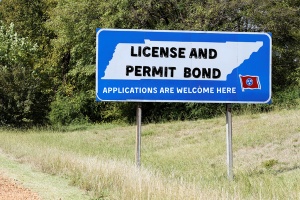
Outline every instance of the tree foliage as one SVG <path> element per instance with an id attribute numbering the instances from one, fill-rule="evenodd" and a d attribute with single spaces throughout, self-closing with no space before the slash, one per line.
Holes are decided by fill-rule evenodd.
<path id="1" fill-rule="evenodd" d="M 42 94 L 39 74 L 35 72 L 33 67 L 37 59 L 36 55 L 38 51 L 38 47 L 36 44 L 32 44 L 27 38 L 20 37 L 15 31 L 13 22 L 8 27 L 0 21 L 0 75 L 0 124 L 11 124 L 20 125 L 26 123 L 43 123 L 47 109 L 47 100 L 46 96 Z"/>
<path id="2" fill-rule="evenodd" d="M 7 24 L 14 23 L 16 31 L 22 37 L 28 37 L 31 42 L 38 44 L 40 49 L 43 50 L 38 53 L 48 53 L 50 52 L 45 52 L 50 43 L 50 40 L 54 38 L 55 36 L 54 32 L 50 30 L 45 27 L 45 23 L 49 18 L 49 10 L 55 7 L 57 2 L 54 0 L 2 0 L 0 3 L 0 11 L 1 15 L 0 16 L 1 20 Z"/>
<path id="3" fill-rule="evenodd" d="M 294 0 L 281 1 L 277 0 L 138 0 L 92 0 L 1 0 L 0 5 L 0 18 L 7 24 L 13 21 L 16 25 L 17 32 L 23 37 L 39 45 L 39 50 L 36 54 L 37 58 L 33 66 L 40 80 L 43 94 L 48 95 L 51 102 L 49 118 L 53 123 L 64 124 L 81 121 L 99 121 L 126 120 L 132 121 L 135 113 L 135 103 L 95 102 L 95 64 L 96 28 L 118 28 L 137 29 L 216 31 L 252 32 L 272 32 L 272 69 L 273 95 L 275 102 L 279 103 L 286 100 L 287 96 L 283 97 L 286 92 L 299 87 L 300 79 L 299 51 L 300 31 L 299 2 Z M 220 104 L 152 103 L 145 103 L 143 109 L 143 117 L 150 122 L 157 119 L 191 119 L 211 117 L 223 112 L 224 105 Z M 265 110 L 272 107 L 267 105 L 256 105 L 258 109 Z M 244 105 L 236 105 L 236 109 L 243 109 Z M 294 96 L 288 96 L 290 98 L 296 98 L 297 91 Z"/>

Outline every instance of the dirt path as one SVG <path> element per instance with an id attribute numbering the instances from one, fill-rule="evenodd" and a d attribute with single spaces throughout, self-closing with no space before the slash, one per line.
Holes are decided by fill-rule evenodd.
<path id="1" fill-rule="evenodd" d="M 78 187 L 70 185 L 71 180 L 66 178 L 45 173 L 38 171 L 38 168 L 35 168 L 29 164 L 24 162 L 20 163 L 17 159 L 8 154 L 3 153 L 0 147 L 0 200 L 39 200 L 43 199 L 52 200 L 87 200 L 92 199 L 87 191 L 79 189 Z"/>
<path id="2" fill-rule="evenodd" d="M 34 192 L 29 189 L 23 187 L 17 180 L 13 180 L 8 178 L 3 175 L 3 173 L 0 173 L 0 200 L 41 200 L 41 199 L 36 192 Z"/>

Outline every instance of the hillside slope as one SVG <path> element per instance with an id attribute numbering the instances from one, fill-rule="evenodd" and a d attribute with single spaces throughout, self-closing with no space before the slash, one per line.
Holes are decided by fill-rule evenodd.
<path id="1" fill-rule="evenodd" d="M 150 124 L 142 126 L 142 154 L 141 158 L 142 166 L 141 171 L 134 168 L 135 147 L 135 126 L 107 124 L 63 127 L 61 130 L 39 129 L 24 131 L 2 130 L 0 134 L 0 148 L 7 153 L 26 163 L 33 165 L 41 171 L 70 178 L 71 183 L 94 193 L 95 198 L 122 199 L 212 199 L 256 199 L 260 198 L 267 199 L 273 198 L 280 199 L 295 199 L 300 198 L 300 109 L 283 110 L 260 114 L 253 114 L 233 115 L 233 138 L 234 172 L 234 182 L 227 181 L 226 150 L 226 139 L 225 116 L 218 117 L 206 120 L 190 121 L 177 121 L 161 124 Z"/>

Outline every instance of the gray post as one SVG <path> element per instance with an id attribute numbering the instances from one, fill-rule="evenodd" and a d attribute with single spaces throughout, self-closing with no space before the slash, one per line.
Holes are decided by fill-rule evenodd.
<path id="1" fill-rule="evenodd" d="M 140 163 L 141 147 L 141 124 L 142 108 L 142 103 L 138 102 L 140 103 L 137 103 L 136 116 L 136 127 L 137 125 L 136 134 L 136 157 L 135 159 L 136 163 L 136 167 L 139 168 L 140 168 Z"/>
<path id="2" fill-rule="evenodd" d="M 227 103 L 229 104 L 226 104 L 226 123 L 227 141 L 227 157 L 228 171 L 227 169 L 228 175 L 228 179 L 232 181 L 233 179 L 233 161 L 232 144 L 232 125 L 231 108 L 231 104 Z"/>

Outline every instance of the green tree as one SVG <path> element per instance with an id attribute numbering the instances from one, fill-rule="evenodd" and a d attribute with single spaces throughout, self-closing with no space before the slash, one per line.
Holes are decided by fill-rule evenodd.
<path id="1" fill-rule="evenodd" d="M 2 0 L 0 3 L 0 20 L 4 21 L 7 24 L 14 23 L 16 31 L 22 37 L 28 37 L 31 42 L 38 44 L 40 49 L 39 53 L 48 53 L 50 52 L 45 52 L 49 45 L 51 40 L 55 37 L 54 32 L 45 27 L 45 23 L 49 18 L 49 11 L 55 7 L 57 2 L 54 0 Z"/>
<path id="2" fill-rule="evenodd" d="M 60 75 L 56 82 L 58 87 L 55 100 L 72 103 L 84 97 L 85 107 L 78 108 L 78 116 L 88 116 L 92 121 L 117 119 L 125 115 L 129 119 L 135 108 L 134 104 L 126 103 L 100 103 L 94 102 L 95 96 L 95 28 L 125 28 L 148 29 L 189 30 L 206 31 L 271 32 L 273 37 L 273 91 L 275 95 L 288 87 L 299 85 L 299 50 L 297 45 L 300 39 L 299 28 L 300 21 L 299 14 L 299 5 L 298 1 L 258 0 L 171 0 L 116 0 L 112 1 L 98 0 L 93 1 L 81 0 L 77 1 L 71 0 L 58 0 L 58 4 L 50 14 L 50 19 L 47 25 L 56 33 L 57 38 L 53 40 L 54 51 L 52 55 L 52 69 L 62 69 Z M 143 116 L 153 121 L 158 116 L 167 119 L 186 119 L 210 117 L 220 113 L 224 106 L 219 104 L 179 104 L 157 103 L 146 103 L 143 110 Z M 59 116 L 53 110 L 59 110 L 63 113 L 63 109 L 53 109 L 60 104 L 53 103 L 51 116 Z M 74 111 L 71 106 L 63 106 Z"/>
<path id="3" fill-rule="evenodd" d="M 109 1 L 80 1 L 65 0 L 59 1 L 55 9 L 50 13 L 51 17 L 46 26 L 57 33 L 57 38 L 51 41 L 55 48 L 51 55 L 51 66 L 48 68 L 56 72 L 55 83 L 58 88 L 55 95 L 55 102 L 51 104 L 50 120 L 54 123 L 68 123 L 86 120 L 97 121 L 108 120 L 112 120 L 116 119 L 115 114 L 106 113 L 105 110 L 114 108 L 114 103 L 104 103 L 98 104 L 95 100 L 95 69 L 96 51 L 95 46 L 96 34 L 95 32 L 97 27 L 105 27 L 104 23 L 109 23 L 108 17 L 114 17 L 112 13 L 116 14 Z"/>
<path id="4" fill-rule="evenodd" d="M 36 61 L 34 64 L 34 69 L 39 75 L 40 80 L 42 88 L 43 88 L 42 92 L 51 96 L 53 96 L 54 92 L 56 88 L 54 83 L 54 79 L 60 74 L 60 71 L 51 70 L 50 65 L 51 67 L 51 60 L 48 59 L 52 53 L 51 39 L 55 38 L 56 36 L 54 32 L 45 26 L 45 23 L 50 19 L 49 12 L 56 6 L 57 2 L 56 0 L 2 0 L 0 3 L 0 19 L 7 25 L 14 23 L 15 30 L 20 36 L 25 38 L 33 43 L 38 45 L 38 51 L 35 53 L 36 57 Z"/>
<path id="5" fill-rule="evenodd" d="M 29 124 L 42 123 L 48 111 L 47 106 L 49 103 L 48 97 L 41 92 L 41 79 L 38 74 L 34 69 L 34 65 L 37 60 L 36 55 L 38 51 L 38 47 L 36 44 L 32 44 L 28 39 L 20 37 L 15 31 L 14 25 L 12 22 L 8 28 L 1 20 L 0 22 L 0 100 L 0 124 L 7 124 L 20 126 L 22 125 Z"/>

